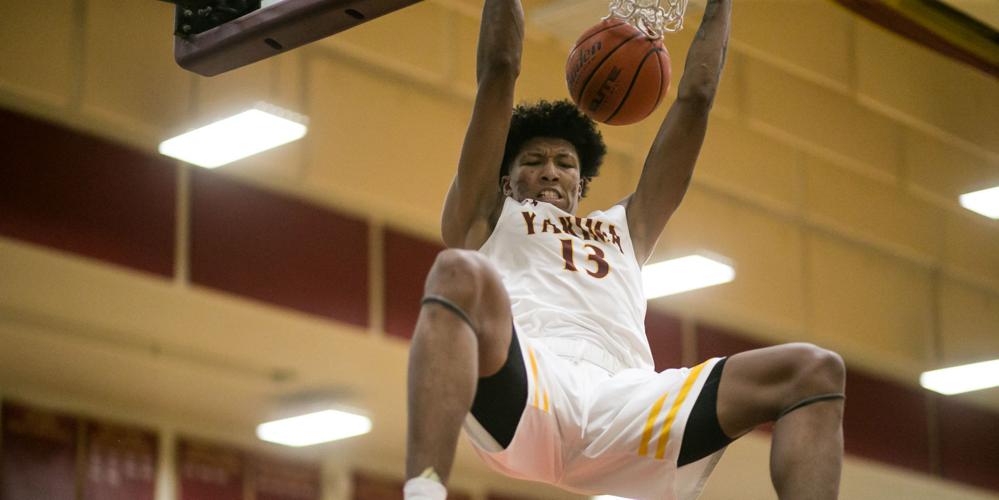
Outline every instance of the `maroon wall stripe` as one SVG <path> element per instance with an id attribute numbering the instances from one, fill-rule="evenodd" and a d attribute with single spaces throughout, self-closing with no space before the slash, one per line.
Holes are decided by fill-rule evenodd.
<path id="1" fill-rule="evenodd" d="M 322 491 L 321 467 L 316 464 L 274 457 L 253 455 L 247 463 L 251 480 L 254 500 L 320 500 Z"/>
<path id="2" fill-rule="evenodd" d="M 845 449 L 849 453 L 927 473 L 930 471 L 929 432 L 925 393 L 918 389 L 870 375 L 860 370 L 848 368 L 846 386 L 847 397 L 843 425 L 844 429 Z"/>
<path id="3" fill-rule="evenodd" d="M 84 449 L 82 460 L 82 470 L 87 471 L 83 478 L 79 478 L 82 488 L 81 500 L 154 500 L 157 474 L 157 462 L 159 443 L 155 430 L 89 419 L 82 421 L 85 429 L 81 444 Z"/>
<path id="4" fill-rule="evenodd" d="M 386 333 L 391 336 L 408 339 L 412 337 L 413 331 L 420 309 L 420 300 L 423 294 L 426 277 L 438 253 L 444 249 L 442 245 L 423 239 L 407 235 L 387 227 L 384 234 L 385 315 L 384 322 Z"/>
<path id="5" fill-rule="evenodd" d="M 403 500 L 403 481 L 355 471 L 352 478 L 352 500 Z"/>
<path id="6" fill-rule="evenodd" d="M 941 473 L 945 478 L 999 491 L 999 416 L 994 412 L 964 403 L 952 397 L 935 396 L 938 420 L 941 466 Z"/>
<path id="7" fill-rule="evenodd" d="M 192 177 L 191 206 L 190 279 L 194 283 L 363 327 L 368 325 L 368 228 L 366 223 L 302 201 L 248 186 L 213 172 L 194 169 Z"/>
<path id="8" fill-rule="evenodd" d="M 732 331 L 717 326 L 698 324 L 696 328 L 697 356 L 698 361 L 714 357 L 730 356 L 745 351 L 766 347 L 766 345 L 749 340 Z"/>
<path id="9" fill-rule="evenodd" d="M 174 453 L 174 459 L 176 464 L 177 498 L 181 500 L 242 500 L 246 495 L 247 472 L 246 467 L 247 455 L 244 451 L 226 444 L 209 442 L 181 437 L 177 438 Z"/>
<path id="10" fill-rule="evenodd" d="M 76 462 L 78 446 L 78 432 L 79 420 L 74 417 L 38 408 L 34 408 L 4 400 L 0 405 L 0 419 L 2 423 L 0 437 L 3 446 L 0 450 L 0 499 L 76 500 Z"/>
<path id="11" fill-rule="evenodd" d="M 682 366 L 683 343 L 682 332 L 682 323 L 680 319 L 671 315 L 650 308 L 647 312 L 645 320 L 646 335 L 649 342 L 655 364 L 655 371 L 662 371 L 668 368 L 676 368 Z"/>
<path id="12" fill-rule="evenodd" d="M 4 110 L 0 110 L 0 179 L 0 234 L 163 276 L 172 276 L 174 263 L 176 165 L 164 158 L 146 154 L 56 125 Z"/>

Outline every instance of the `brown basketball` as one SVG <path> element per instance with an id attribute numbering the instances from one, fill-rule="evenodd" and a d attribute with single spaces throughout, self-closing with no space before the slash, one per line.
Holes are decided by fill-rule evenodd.
<path id="1" fill-rule="evenodd" d="M 638 122 L 652 113 L 663 99 L 669 86 L 671 73 L 669 55 L 659 38 L 652 39 L 635 27 L 621 19 L 613 17 L 602 21 L 589 29 L 579 38 L 570 52 L 566 66 L 566 79 L 571 98 L 584 113 L 596 121 L 612 125 L 622 125 Z"/>

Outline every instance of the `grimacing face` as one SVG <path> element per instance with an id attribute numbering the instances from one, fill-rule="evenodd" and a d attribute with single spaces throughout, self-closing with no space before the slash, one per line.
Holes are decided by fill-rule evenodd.
<path id="1" fill-rule="evenodd" d="M 583 182 L 581 175 L 579 158 L 574 146 L 568 140 L 546 137 L 536 137 L 525 142 L 520 151 L 513 160 L 508 175 L 502 177 L 501 184 L 505 196 L 512 196 L 518 203 L 528 198 L 552 204 L 571 214 L 576 213 L 581 195 Z"/>

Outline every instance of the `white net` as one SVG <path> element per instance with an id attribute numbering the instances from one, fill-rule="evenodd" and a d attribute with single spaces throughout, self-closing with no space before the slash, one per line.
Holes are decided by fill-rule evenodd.
<path id="1" fill-rule="evenodd" d="M 676 32 L 681 30 L 683 26 L 683 17 L 687 4 L 687 0 L 611 0 L 609 17 L 617 17 L 625 20 L 653 38 L 660 38 L 664 32 Z"/>

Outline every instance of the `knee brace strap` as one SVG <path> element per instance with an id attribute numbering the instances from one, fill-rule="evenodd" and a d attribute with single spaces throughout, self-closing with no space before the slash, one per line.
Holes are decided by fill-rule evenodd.
<path id="1" fill-rule="evenodd" d="M 455 314 L 470 326 L 473 332 L 477 331 L 475 326 L 468 315 L 467 315 L 463 309 L 449 300 L 443 297 L 435 295 L 427 295 L 421 299 L 421 305 L 425 305 L 429 303 L 435 303 L 441 305 Z"/>
<path id="2" fill-rule="evenodd" d="M 840 399 L 845 399 L 845 394 L 841 393 L 829 393 L 815 396 L 804 399 L 788 407 L 781 411 L 777 418 L 778 419 L 795 410 L 814 403 L 827 400 Z"/>

